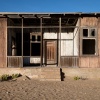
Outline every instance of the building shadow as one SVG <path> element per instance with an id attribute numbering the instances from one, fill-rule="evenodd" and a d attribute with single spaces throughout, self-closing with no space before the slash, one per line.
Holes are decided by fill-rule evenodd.
<path id="1" fill-rule="evenodd" d="M 60 69 L 61 81 L 64 81 L 65 75 L 64 71 L 63 73 L 61 67 Z"/>

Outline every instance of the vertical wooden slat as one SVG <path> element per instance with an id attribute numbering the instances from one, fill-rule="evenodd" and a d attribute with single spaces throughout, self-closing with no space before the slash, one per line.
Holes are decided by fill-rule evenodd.
<path id="1" fill-rule="evenodd" d="M 79 58 L 77 57 L 61 57 L 61 66 L 64 67 L 79 67 Z"/>
<path id="2" fill-rule="evenodd" d="M 8 60 L 8 67 L 22 67 L 22 57 L 9 57 L 7 58 Z"/>

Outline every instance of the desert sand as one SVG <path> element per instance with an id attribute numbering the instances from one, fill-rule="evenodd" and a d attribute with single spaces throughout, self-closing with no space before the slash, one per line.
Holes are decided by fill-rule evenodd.
<path id="1" fill-rule="evenodd" d="M 59 82 L 53 81 L 42 81 L 31 79 L 24 78 L 18 78 L 20 79 L 0 82 L 0 100 L 100 100 L 100 79 L 95 79 L 79 80 L 75 80 L 72 78 L 66 78 L 66 80 L 64 81 L 57 81 Z"/>

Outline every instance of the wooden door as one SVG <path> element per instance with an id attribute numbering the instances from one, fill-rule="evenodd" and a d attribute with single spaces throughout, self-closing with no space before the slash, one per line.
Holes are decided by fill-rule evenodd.
<path id="1" fill-rule="evenodd" d="M 45 54 L 46 58 L 45 56 L 46 60 L 46 64 L 54 64 L 58 61 L 56 59 L 57 57 L 56 58 L 57 54 L 56 43 L 56 41 L 47 41 L 46 44 L 46 56 Z"/>

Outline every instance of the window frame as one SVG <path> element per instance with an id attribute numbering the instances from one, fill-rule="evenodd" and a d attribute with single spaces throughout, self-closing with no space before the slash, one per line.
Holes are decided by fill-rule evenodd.
<path id="1" fill-rule="evenodd" d="M 80 40 L 80 56 L 98 56 L 98 48 L 97 50 L 98 46 L 98 37 L 97 39 L 98 32 L 96 27 L 81 27 L 81 31 Z M 83 39 L 88 39 L 86 40 L 91 39 L 95 40 L 95 54 L 83 54 L 83 50 L 82 52 L 83 48 L 82 50 L 83 44 Z M 87 37 L 83 36 L 83 29 L 88 29 L 88 36 Z M 92 28 L 93 29 L 95 29 L 95 36 L 90 36 Z"/>

